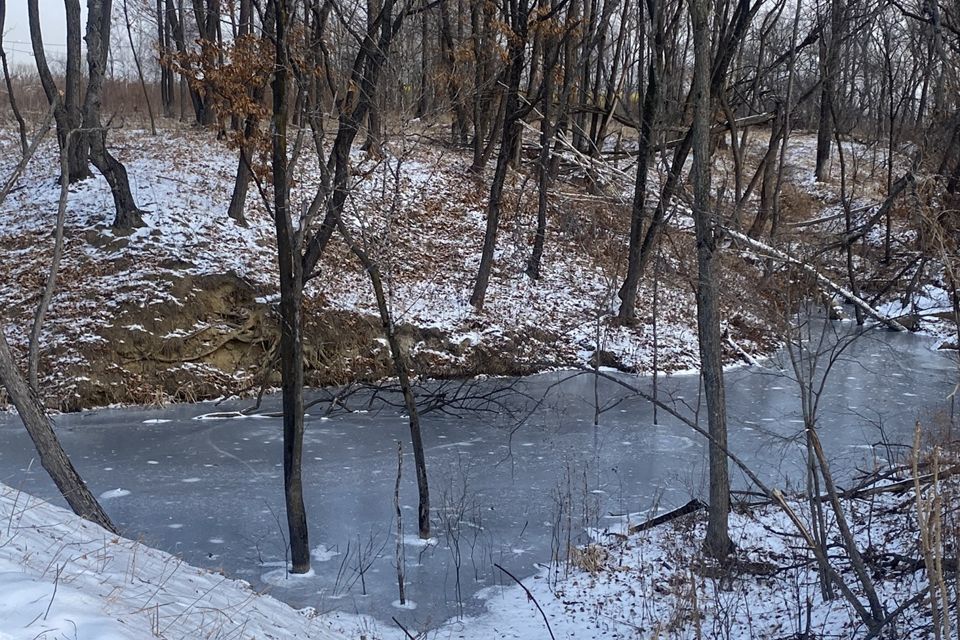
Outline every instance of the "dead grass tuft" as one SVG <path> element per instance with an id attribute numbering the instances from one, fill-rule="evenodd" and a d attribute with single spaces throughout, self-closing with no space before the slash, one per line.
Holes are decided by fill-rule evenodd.
<path id="1" fill-rule="evenodd" d="M 591 544 L 584 547 L 571 547 L 569 553 L 570 561 L 572 565 L 592 574 L 600 572 L 607 568 L 609 557 L 609 553 L 606 547 L 595 544 Z"/>

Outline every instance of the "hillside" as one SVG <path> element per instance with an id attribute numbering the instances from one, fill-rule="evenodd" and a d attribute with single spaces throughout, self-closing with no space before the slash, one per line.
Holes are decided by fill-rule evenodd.
<path id="1" fill-rule="evenodd" d="M 273 223 L 254 187 L 247 200 L 247 228 L 226 217 L 235 163 L 234 153 L 206 133 L 175 129 L 155 138 L 142 131 L 117 132 L 116 152 L 127 165 L 146 225 L 125 236 L 111 229 L 109 186 L 99 176 L 71 188 L 67 209 L 65 250 L 56 291 L 42 338 L 42 376 L 52 405 L 68 410 L 96 405 L 194 400 L 241 392 L 258 386 L 277 339 L 273 306 L 277 289 Z M 485 188 L 466 174 L 467 158 L 446 149 L 422 143 L 378 162 L 357 155 L 350 218 L 371 245 L 388 277 L 393 313 L 420 374 L 437 377 L 478 374 L 514 374 L 591 362 L 599 333 L 602 364 L 648 372 L 652 366 L 653 317 L 647 304 L 637 327 L 613 327 L 607 317 L 616 295 L 629 209 L 615 198 L 590 197 L 573 183 L 561 185 L 555 196 L 542 278 L 534 283 L 523 273 L 535 216 L 528 211 L 536 205 L 522 172 L 513 175 L 496 268 L 485 311 L 477 314 L 467 301 L 483 234 Z M 381 378 L 391 371 L 370 286 L 358 264 L 342 245 L 334 243 L 307 292 L 307 381 L 320 385 Z M 54 140 L 47 140 L 0 212 L 0 278 L 9 283 L 0 293 L 11 342 L 21 349 L 49 263 L 58 192 Z M 683 248 L 664 249 L 657 335 L 660 371 L 688 369 L 697 365 L 693 299 L 688 263 L 671 254 Z M 740 296 L 728 297 L 730 336 L 747 353 L 762 353 L 776 343 L 757 311 Z M 297 207 L 310 200 L 318 175 L 304 158 L 293 195 Z M 16 155 L 5 154 L 0 171 L 10 171 Z M 652 300 L 650 278 L 639 299 Z M 2 141 L 7 149 L 16 143 L 9 133 Z"/>

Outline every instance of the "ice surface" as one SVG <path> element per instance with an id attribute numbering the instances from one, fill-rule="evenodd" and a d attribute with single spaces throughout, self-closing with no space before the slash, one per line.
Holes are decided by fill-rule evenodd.
<path id="1" fill-rule="evenodd" d="M 629 522 L 641 521 L 655 505 L 662 509 L 684 503 L 703 489 L 705 448 L 702 439 L 661 411 L 655 426 L 650 405 L 631 397 L 601 415 L 594 428 L 593 377 L 558 371 L 522 380 L 522 391 L 542 402 L 521 424 L 507 416 L 483 413 L 454 419 L 434 412 L 422 417 L 432 501 L 432 545 L 423 545 L 416 532 L 417 495 L 412 453 L 405 443 L 401 491 L 407 595 L 418 605 L 416 610 L 397 610 L 394 492 L 397 439 L 408 443 L 409 431 L 403 416 L 388 408 L 307 419 L 304 449 L 305 498 L 313 548 L 314 576 L 287 577 L 280 419 L 193 420 L 211 413 L 209 404 L 172 406 L 164 411 L 121 409 L 58 416 L 60 438 L 97 495 L 121 487 L 133 495 L 104 501 L 105 508 L 130 536 L 181 555 L 189 562 L 226 571 L 298 607 L 311 606 L 371 614 L 390 626 L 391 615 L 419 630 L 457 615 L 457 575 L 465 615 L 479 615 L 488 604 L 475 597 L 484 589 L 505 582 L 494 561 L 524 579 L 537 573 L 539 564 L 549 560 L 558 525 L 558 498 L 569 500 L 574 509 L 572 542 L 590 541 L 590 532 L 621 526 L 607 515 L 630 513 Z M 860 340 L 835 367 L 820 416 L 822 438 L 840 476 L 880 452 L 863 446 L 881 439 L 872 418 L 883 414 L 886 439 L 891 442 L 909 442 L 918 411 L 936 411 L 953 388 L 957 363 L 949 356 L 930 351 L 928 339 L 876 330 Z M 802 477 L 801 451 L 787 442 L 803 427 L 794 384 L 773 366 L 743 368 L 726 373 L 731 447 L 764 479 L 786 487 Z M 0 417 L 0 474 L 7 482 L 55 499 L 56 490 L 36 464 L 31 443 L 13 415 Z M 661 397 L 684 411 L 697 406 L 697 377 L 665 376 L 659 382 Z M 618 386 L 600 380 L 598 389 L 602 406 L 624 397 Z M 649 390 L 650 379 L 624 376 L 623 380 Z M 265 398 L 264 412 L 276 411 L 278 398 Z M 172 422 L 144 424 L 144 418 L 161 416 Z M 242 407 L 223 403 L 223 414 Z M 733 471 L 733 482 L 743 487 L 743 478 Z M 503 382 L 490 378 L 487 389 Z"/>

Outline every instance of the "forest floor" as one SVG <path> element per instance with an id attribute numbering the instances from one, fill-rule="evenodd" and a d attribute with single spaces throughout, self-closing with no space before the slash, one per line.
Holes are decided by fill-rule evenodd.
<path id="1" fill-rule="evenodd" d="M 524 590 L 505 578 L 502 585 L 485 591 L 487 611 L 476 618 L 450 621 L 426 637 L 440 639 L 529 638 L 625 639 L 630 638 L 694 639 L 867 638 L 871 633 L 854 608 L 868 602 L 840 540 L 834 516 L 827 510 L 831 566 L 856 598 L 856 606 L 844 598 L 834 584 L 835 598 L 823 597 L 816 561 L 783 507 L 771 505 L 735 509 L 730 518 L 730 535 L 737 549 L 730 566 L 722 567 L 704 555 L 702 547 L 706 525 L 706 511 L 699 511 L 652 528 L 630 533 L 631 522 L 624 521 L 620 530 L 595 531 L 596 543 L 572 551 L 568 562 L 544 567 L 537 576 L 523 581 Z M 926 595 L 931 581 L 917 537 L 919 513 L 908 467 L 879 482 L 864 484 L 858 496 L 841 501 L 886 616 L 898 610 L 882 637 L 919 640 L 933 637 L 931 611 Z M 956 481 L 938 482 L 936 491 L 946 514 L 957 501 Z M 802 522 L 810 522 L 809 503 L 798 499 L 786 501 Z M 384 640 L 402 640 L 404 635 L 384 628 Z M 923 498 L 933 498 L 933 489 L 924 482 Z"/>
<path id="2" fill-rule="evenodd" d="M 453 619 L 432 630 L 402 630 L 389 622 L 337 612 L 320 615 L 311 610 L 296 611 L 267 595 L 253 592 L 246 583 L 191 566 L 170 555 L 111 534 L 65 510 L 0 484 L 0 640 L 65 637 L 130 638 L 286 638 L 406 640 L 408 631 L 428 640 L 470 640 L 552 638 L 666 638 L 865 638 L 869 632 L 851 602 L 840 596 L 825 600 L 818 583 L 817 564 L 783 508 L 773 505 L 737 509 L 731 516 L 731 536 L 737 548 L 734 565 L 723 568 L 703 556 L 701 548 L 706 517 L 699 511 L 642 531 L 629 532 L 635 521 L 624 520 L 618 530 L 595 531 L 595 543 L 572 551 L 567 561 L 547 566 L 520 586 L 503 576 L 501 585 L 484 590 L 485 612 L 475 617 Z M 865 483 L 842 503 L 886 615 L 892 615 L 898 639 L 933 638 L 931 611 L 926 596 L 931 580 L 916 532 L 921 513 L 908 466 Z M 923 482 L 924 509 L 935 503 L 952 514 L 958 499 L 956 476 L 945 475 L 936 483 Z M 833 545 L 830 563 L 860 605 L 866 598 L 842 546 Z M 803 522 L 809 522 L 808 501 L 788 500 Z M 828 533 L 834 539 L 837 529 L 831 511 L 827 510 Z"/>
<path id="3" fill-rule="evenodd" d="M 633 170 L 627 162 L 599 167 L 602 196 L 590 193 L 581 166 L 567 165 L 552 193 L 542 277 L 535 281 L 524 275 L 535 226 L 536 188 L 527 169 L 509 174 L 494 273 L 482 312 L 468 304 L 483 239 L 487 182 L 470 176 L 467 154 L 426 140 L 426 135 L 406 135 L 389 144 L 382 160 L 356 154 L 347 218 L 385 274 L 393 314 L 418 376 L 514 375 L 593 363 L 633 372 L 682 372 L 698 367 L 694 289 L 696 269 L 689 213 L 683 194 L 670 214 L 669 229 L 640 289 L 637 323 L 625 327 L 612 321 L 625 264 Z M 64 411 L 113 404 L 159 404 L 244 394 L 275 383 L 277 274 L 273 222 L 255 185 L 250 187 L 244 227 L 226 217 L 237 155 L 207 132 L 172 128 L 155 137 L 141 130 L 111 132 L 111 146 L 125 163 L 146 225 L 127 234 L 112 230 L 112 202 L 107 184 L 98 176 L 71 187 L 67 208 L 65 249 L 55 295 L 41 335 L 41 384 L 49 405 Z M 306 293 L 306 364 L 308 384 L 332 385 L 386 378 L 392 369 L 367 275 L 341 242 L 332 243 Z M 0 211 L 0 320 L 15 350 L 24 354 L 32 315 L 49 268 L 58 194 L 55 140 L 47 139 Z M 721 303 L 727 362 L 754 361 L 782 343 L 785 304 L 779 275 L 764 276 L 768 261 L 748 251 L 726 251 Z M 839 181 L 812 182 L 813 136 L 797 132 L 791 143 L 783 195 L 784 242 L 801 255 L 808 240 L 838 233 Z M 876 269 L 864 260 L 863 286 L 890 315 L 924 316 L 913 328 L 940 331 L 949 343 L 949 329 L 937 316 L 950 310 L 936 273 L 922 273 L 908 299 L 900 295 L 914 273 L 898 262 Z M 850 194 L 861 222 L 882 202 L 884 156 L 852 142 L 848 151 L 874 170 L 857 178 L 857 192 Z M 306 207 L 317 188 L 316 158 L 304 152 L 292 194 L 295 208 Z M 907 205 L 894 208 L 893 242 L 895 251 L 914 241 Z M 0 174 L 7 175 L 17 161 L 16 137 L 9 131 L 0 135 Z M 760 130 L 745 151 L 748 164 L 763 150 L 765 134 Z M 718 160 L 714 183 L 732 185 L 731 166 Z M 832 277 L 843 278 L 840 260 L 831 256 L 821 267 Z M 651 171 L 651 196 L 663 178 L 661 169 Z M 884 238 L 872 232 L 865 241 L 876 251 Z M 822 218 L 826 221 L 790 230 L 792 225 Z M 891 276 L 901 284 L 883 291 Z"/>

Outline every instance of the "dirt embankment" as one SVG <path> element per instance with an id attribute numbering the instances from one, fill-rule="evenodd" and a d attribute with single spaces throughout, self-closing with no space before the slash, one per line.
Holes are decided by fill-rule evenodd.
<path id="1" fill-rule="evenodd" d="M 112 323 L 101 327 L 98 339 L 84 341 L 78 349 L 83 361 L 67 365 L 58 377 L 64 383 L 47 395 L 49 405 L 68 411 L 117 403 L 148 404 L 195 401 L 229 395 L 255 392 L 261 385 L 280 386 L 277 356 L 279 340 L 278 311 L 245 280 L 233 274 L 183 277 L 169 280 L 169 299 L 142 306 L 127 304 L 118 310 Z M 507 333 L 491 341 L 454 340 L 439 329 L 414 327 L 405 323 L 397 331 L 417 373 L 436 378 L 471 376 L 479 374 L 520 375 L 569 362 L 555 353 L 556 336 L 537 329 Z M 306 300 L 304 359 L 307 385 L 322 386 L 381 379 L 393 374 L 393 366 L 378 318 L 348 311 L 324 308 L 314 300 Z M 56 352 L 44 356 L 56 362 Z"/>

